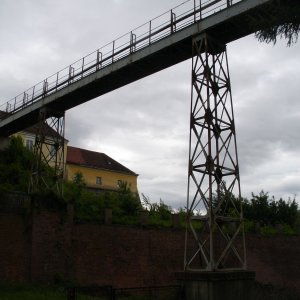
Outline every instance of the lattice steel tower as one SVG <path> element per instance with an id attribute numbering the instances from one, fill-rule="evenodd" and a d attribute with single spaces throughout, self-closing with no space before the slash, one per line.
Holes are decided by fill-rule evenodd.
<path id="1" fill-rule="evenodd" d="M 64 137 L 65 123 L 65 113 L 44 108 L 39 111 L 39 121 L 37 125 L 36 132 L 34 150 L 35 158 L 32 169 L 31 180 L 29 186 L 29 194 L 40 190 L 53 190 L 61 197 L 63 193 L 62 182 L 64 176 L 65 162 L 65 141 Z"/>
<path id="2" fill-rule="evenodd" d="M 246 269 L 245 239 L 243 225 L 243 215 L 241 203 L 240 184 L 234 117 L 233 113 L 231 91 L 226 49 L 225 45 L 204 34 L 193 39 L 192 82 L 190 125 L 189 167 L 188 186 L 187 209 L 188 210 L 184 267 L 185 271 L 205 271 L 238 270 Z"/>

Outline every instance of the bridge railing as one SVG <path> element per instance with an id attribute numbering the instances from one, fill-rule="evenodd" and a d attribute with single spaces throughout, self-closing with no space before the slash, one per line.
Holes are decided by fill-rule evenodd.
<path id="1" fill-rule="evenodd" d="M 149 46 L 158 41 L 184 28 L 243 0 L 187 0 L 179 5 L 131 31 L 80 59 L 63 69 L 52 75 L 0 106 L 0 110 L 8 112 L 10 115 L 66 87 L 83 78 L 104 68 L 121 59 L 130 55 L 139 50 Z"/>

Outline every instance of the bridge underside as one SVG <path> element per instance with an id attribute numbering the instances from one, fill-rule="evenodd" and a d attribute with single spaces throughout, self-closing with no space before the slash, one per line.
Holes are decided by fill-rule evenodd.
<path id="1" fill-rule="evenodd" d="M 254 32 L 255 28 L 252 24 L 262 18 L 269 18 L 269 13 L 280 13 L 280 7 L 270 9 L 268 8 L 276 2 L 271 0 L 244 0 L 230 7 L 193 24 L 188 27 L 175 32 L 169 36 L 129 55 L 96 72 L 89 75 L 78 81 L 72 82 L 64 88 L 51 94 L 46 93 L 42 99 L 19 110 L 0 122 L 0 135 L 4 136 L 8 136 L 25 128 L 37 123 L 39 119 L 40 109 L 46 107 L 48 112 L 55 111 L 65 111 L 137 80 L 181 62 L 192 57 L 192 41 L 193 37 L 205 32 L 211 36 L 217 38 L 221 43 L 225 44 L 250 34 Z M 45 117 L 52 117 L 50 113 Z"/>

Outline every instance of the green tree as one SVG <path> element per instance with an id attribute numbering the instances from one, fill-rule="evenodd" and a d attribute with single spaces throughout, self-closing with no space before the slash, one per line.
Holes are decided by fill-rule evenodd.
<path id="1" fill-rule="evenodd" d="M 297 42 L 298 36 L 300 29 L 300 0 L 285 0 L 287 1 L 274 0 L 272 5 L 268 9 L 268 15 L 266 16 L 257 17 L 255 21 L 251 21 L 254 27 L 257 31 L 255 35 L 258 40 L 262 42 L 271 43 L 276 44 L 278 38 L 285 38 L 287 41 L 287 46 L 291 46 L 292 44 Z"/>
<path id="2" fill-rule="evenodd" d="M 9 146 L 0 152 L 0 189 L 4 190 L 13 191 L 19 191 L 26 192 L 28 189 L 28 185 L 30 178 L 32 162 L 34 158 L 34 154 L 25 147 L 24 147 L 22 138 L 18 136 L 16 137 L 11 137 L 10 140 Z"/>
<path id="3" fill-rule="evenodd" d="M 136 216 L 141 207 L 141 204 L 138 195 L 131 192 L 130 185 L 129 186 L 127 182 L 122 181 L 119 187 L 118 192 L 118 198 L 122 212 L 124 215 L 131 216 Z"/>
<path id="4" fill-rule="evenodd" d="M 261 226 L 273 225 L 281 224 L 285 224 L 291 227 L 291 228 L 295 228 L 299 218 L 299 214 L 298 205 L 295 199 L 286 201 L 282 199 L 276 201 L 274 197 L 270 198 L 267 192 L 262 191 L 256 196 L 253 192 L 251 200 L 243 199 L 243 203 L 244 217 L 248 220 L 252 221 L 259 222 Z"/>
<path id="5" fill-rule="evenodd" d="M 145 210 L 149 212 L 150 218 L 150 223 L 152 223 L 152 225 L 169 226 L 170 226 L 172 212 L 172 208 L 170 206 L 166 205 L 162 199 L 157 203 L 156 202 L 152 203 L 149 198 L 143 194 L 142 195 L 142 204 Z"/>

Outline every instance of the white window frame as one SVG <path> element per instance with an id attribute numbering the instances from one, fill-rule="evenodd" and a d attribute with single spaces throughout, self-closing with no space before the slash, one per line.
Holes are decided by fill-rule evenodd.
<path id="1" fill-rule="evenodd" d="M 55 145 L 53 144 L 51 145 L 50 146 L 49 152 L 50 158 L 50 159 L 54 160 L 55 158 L 56 152 Z"/>
<path id="2" fill-rule="evenodd" d="M 117 180 L 117 188 L 120 188 L 122 184 L 122 180 Z"/>
<path id="3" fill-rule="evenodd" d="M 26 138 L 25 141 L 25 146 L 28 150 L 33 151 L 34 149 L 34 145 L 35 143 L 33 138 Z"/>
<path id="4" fill-rule="evenodd" d="M 97 176 L 96 179 L 96 185 L 102 185 L 102 178 L 99 176 Z"/>

